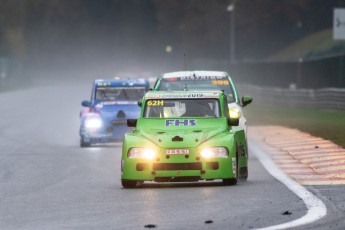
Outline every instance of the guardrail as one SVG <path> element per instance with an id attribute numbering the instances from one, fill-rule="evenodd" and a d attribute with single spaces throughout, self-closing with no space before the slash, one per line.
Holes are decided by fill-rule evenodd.
<path id="1" fill-rule="evenodd" d="M 2 57 L 0 57 L 0 92 L 3 91 L 9 90 L 27 85 L 29 81 L 27 75 L 24 75 L 22 63 L 20 61 L 8 58 Z"/>
<path id="2" fill-rule="evenodd" d="M 269 87 L 263 87 L 251 85 L 242 85 L 237 85 L 240 95 L 249 95 L 253 97 L 254 101 L 259 104 L 275 105 L 295 107 L 313 108 L 324 109 L 345 109 L 345 89 L 341 88 L 332 88 L 310 89 L 283 88 Z"/>

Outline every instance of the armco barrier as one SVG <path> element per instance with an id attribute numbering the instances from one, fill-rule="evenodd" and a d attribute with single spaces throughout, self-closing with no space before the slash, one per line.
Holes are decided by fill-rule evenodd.
<path id="1" fill-rule="evenodd" d="M 253 97 L 254 101 L 258 103 L 258 104 L 277 105 L 295 107 L 313 108 L 324 109 L 345 109 L 345 89 L 341 88 L 304 89 L 284 88 L 269 87 L 265 87 L 250 85 L 242 85 L 236 85 L 240 95 L 249 95 Z"/>
<path id="2" fill-rule="evenodd" d="M 1 91 L 10 90 L 15 88 L 22 87 L 28 85 L 29 81 L 27 74 L 23 72 L 23 65 L 20 61 L 3 57 L 0 57 L 0 93 Z"/>

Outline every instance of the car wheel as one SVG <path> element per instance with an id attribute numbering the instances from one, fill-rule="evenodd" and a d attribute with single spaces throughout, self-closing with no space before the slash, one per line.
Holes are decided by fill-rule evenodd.
<path id="1" fill-rule="evenodd" d="M 246 181 L 248 178 L 248 167 L 243 167 L 239 170 L 241 171 L 241 175 L 240 179 L 243 181 Z"/>
<path id="2" fill-rule="evenodd" d="M 138 181 L 125 180 L 121 180 L 122 184 L 123 187 L 126 188 L 134 188 L 140 185 L 140 182 Z"/>
<path id="3" fill-rule="evenodd" d="M 85 143 L 84 138 L 81 137 L 80 140 L 80 147 L 90 147 L 91 145 L 91 143 L 90 142 L 86 142 Z"/>
<path id="4" fill-rule="evenodd" d="M 246 142 L 246 154 L 247 162 L 247 166 L 240 169 L 241 173 L 241 178 L 243 181 L 247 181 L 249 172 L 248 171 L 248 160 L 249 162 L 248 158 L 249 160 L 248 155 L 249 154 L 248 150 L 247 139 Z"/>
<path id="5" fill-rule="evenodd" d="M 224 179 L 222 180 L 224 185 L 236 185 L 238 181 L 239 176 L 238 163 L 238 152 L 236 152 L 236 170 L 235 168 L 236 172 L 236 178 Z"/>

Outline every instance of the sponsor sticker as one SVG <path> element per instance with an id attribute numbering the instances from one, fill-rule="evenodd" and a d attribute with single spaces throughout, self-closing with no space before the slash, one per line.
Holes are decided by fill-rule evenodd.
<path id="1" fill-rule="evenodd" d="M 150 106 L 164 106 L 164 101 L 162 100 L 148 100 L 147 105 Z"/>
<path id="2" fill-rule="evenodd" d="M 246 156 L 246 153 L 244 144 L 240 143 L 239 145 L 236 144 L 237 151 L 239 155 L 239 156 L 244 157 L 242 156 Z"/>
<path id="3" fill-rule="evenodd" d="M 187 97 L 190 98 L 203 98 L 205 95 L 202 93 L 191 93 L 190 95 L 189 93 Z"/>
<path id="4" fill-rule="evenodd" d="M 236 158 L 232 158 L 232 170 L 235 177 L 236 175 L 236 167 L 237 169 L 236 164 Z"/>
<path id="5" fill-rule="evenodd" d="M 204 93 L 188 93 L 170 94 L 151 94 L 145 96 L 147 100 L 148 99 L 158 99 L 156 100 L 163 99 L 170 99 L 189 98 L 218 98 L 219 96 L 219 92 L 212 92 L 208 93 L 206 92 Z"/>
<path id="6" fill-rule="evenodd" d="M 194 119 L 168 119 L 166 120 L 165 121 L 165 125 L 166 127 L 173 126 L 196 126 L 197 124 L 196 120 Z"/>
<path id="7" fill-rule="evenodd" d="M 184 76 L 180 78 L 182 80 L 180 81 L 187 80 L 219 80 L 225 78 L 222 76 Z"/>
<path id="8" fill-rule="evenodd" d="M 137 102 L 131 101 L 110 101 L 108 102 L 102 102 L 104 106 L 105 105 L 126 105 L 130 104 L 137 105 Z"/>
<path id="9" fill-rule="evenodd" d="M 110 86 L 111 84 L 111 82 L 99 82 L 98 81 L 97 86 Z"/>
<path id="10" fill-rule="evenodd" d="M 229 81 L 227 80 L 212 80 L 212 85 L 229 85 Z"/>

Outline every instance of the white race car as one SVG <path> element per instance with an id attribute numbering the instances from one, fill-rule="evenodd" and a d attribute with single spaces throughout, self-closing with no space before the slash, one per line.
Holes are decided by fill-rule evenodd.
<path id="1" fill-rule="evenodd" d="M 229 114 L 231 118 L 239 118 L 239 124 L 238 128 L 244 129 L 245 133 L 247 132 L 247 121 L 243 113 L 243 107 L 244 107 L 252 102 L 252 96 L 244 96 L 240 99 L 237 93 L 236 89 L 232 80 L 228 73 L 221 71 L 179 71 L 177 72 L 171 72 L 162 74 L 157 80 L 154 86 L 154 91 L 176 91 L 187 90 L 191 91 L 196 90 L 219 90 L 223 91 L 227 96 L 229 110 Z"/>

